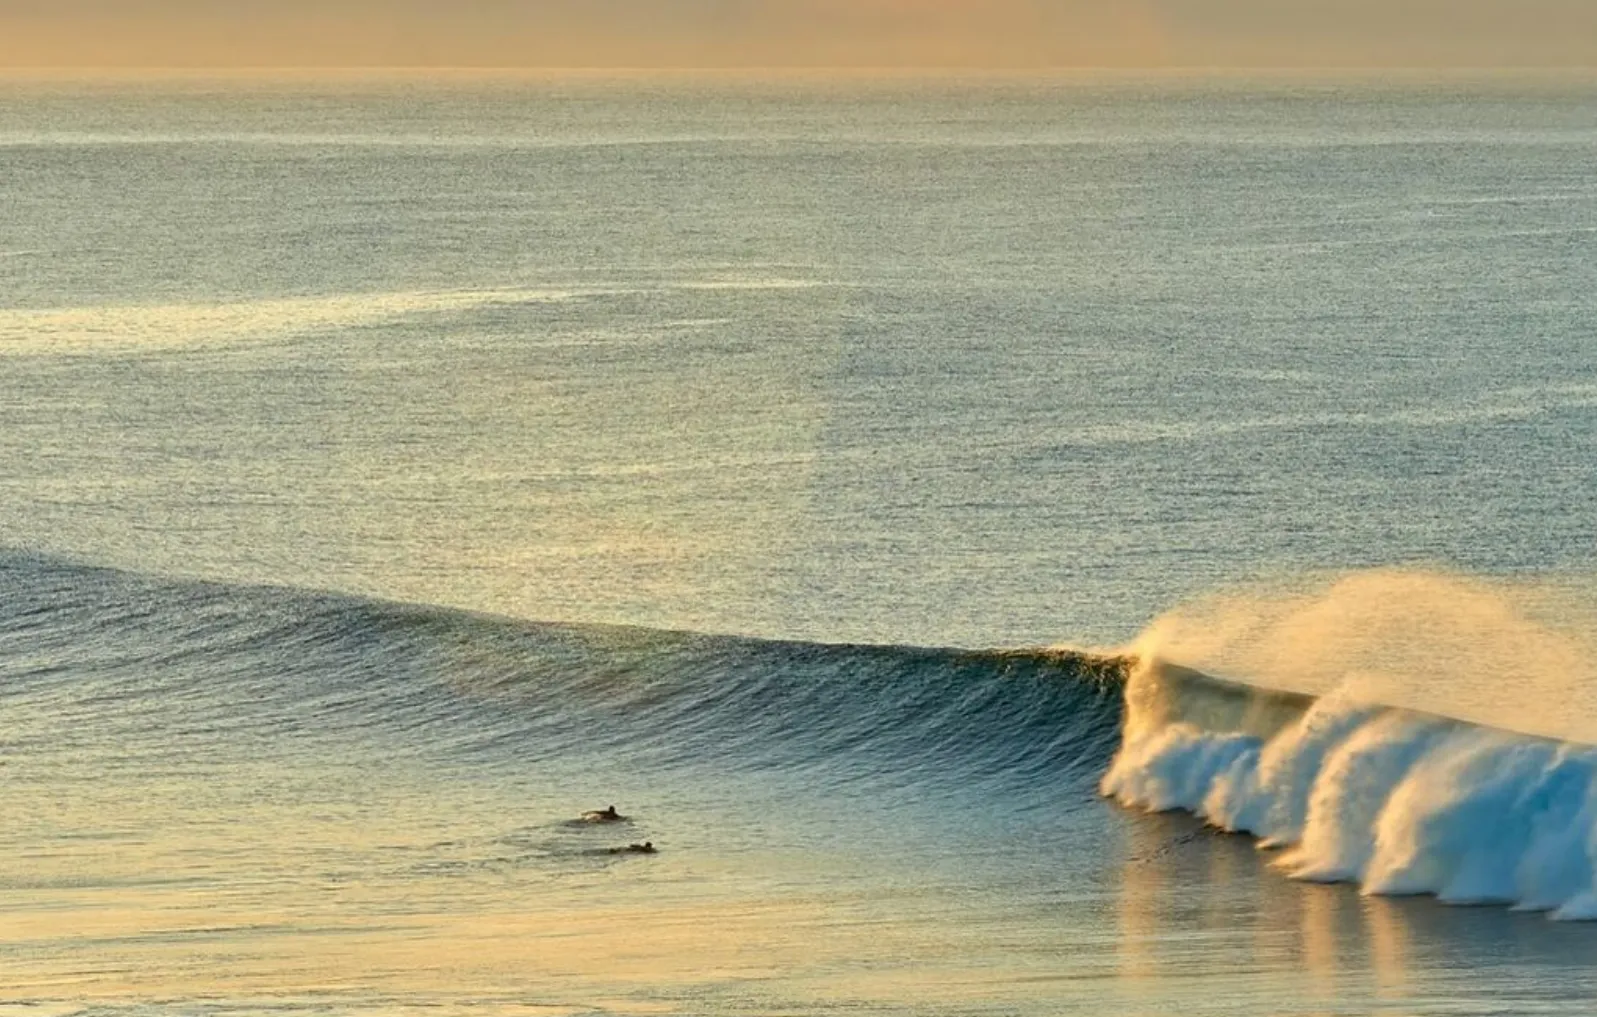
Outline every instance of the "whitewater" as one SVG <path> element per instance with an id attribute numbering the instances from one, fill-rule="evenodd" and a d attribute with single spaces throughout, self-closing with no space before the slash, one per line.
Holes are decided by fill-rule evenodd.
<path id="1" fill-rule="evenodd" d="M 1597 458 L 1596 86 L 1583 75 L 1325 77 L 544 75 L 188 76 L 0 79 L 0 1016 L 131 1017 L 350 1014 L 1405 1014 L 1589 1014 L 1597 931 Z M 626 823 L 579 821 L 613 802 Z"/>
<path id="2" fill-rule="evenodd" d="M 1273 864 L 1301 880 L 1357 882 L 1367 894 L 1430 894 L 1455 904 L 1506 903 L 1569 920 L 1597 919 L 1597 802 L 1592 722 L 1567 706 L 1590 700 L 1597 687 L 1597 661 L 1578 634 L 1591 631 L 1587 617 L 1573 633 L 1528 613 L 1531 602 L 1546 611 L 1550 593 L 1426 574 L 1366 573 L 1343 579 L 1316 597 L 1232 598 L 1162 618 L 1143 635 L 1127 684 L 1123 743 L 1101 784 L 1105 793 L 1148 809 L 1189 809 L 1223 830 L 1250 833 L 1279 854 Z M 1176 660 L 1247 668 L 1263 685 L 1231 684 L 1181 665 Z M 1442 669 L 1450 696 L 1441 702 L 1425 670 Z M 1315 694 L 1288 691 L 1313 684 Z"/>

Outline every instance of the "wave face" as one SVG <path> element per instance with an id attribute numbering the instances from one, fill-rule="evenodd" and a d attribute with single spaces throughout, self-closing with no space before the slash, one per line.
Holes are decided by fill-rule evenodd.
<path id="1" fill-rule="evenodd" d="M 1155 811 L 1187 809 L 1223 830 L 1255 834 L 1265 848 L 1280 849 L 1277 865 L 1304 880 L 1358 882 L 1367 894 L 1433 894 L 1448 904 L 1504 903 L 1564 920 L 1597 920 L 1597 748 L 1511 732 L 1404 709 L 1372 705 L 1335 693 L 1315 697 L 1236 685 L 1150 657 L 1133 668 L 1127 682 L 1124 739 L 1100 786 L 1105 795 Z"/>
<path id="2" fill-rule="evenodd" d="M 30 556 L 0 555 L 0 703 L 13 749 L 88 773 L 222 770 L 240 760 L 391 765 L 408 761 L 493 773 L 525 772 L 542 764 L 596 759 L 632 772 L 676 769 L 788 774 L 810 786 L 854 795 L 912 786 L 921 795 L 1030 791 L 1053 795 L 1062 781 L 1079 785 L 1086 801 L 1119 739 L 1121 665 L 1117 660 L 1067 652 L 990 652 L 786 642 L 652 630 L 532 622 L 298 590 L 164 580 Z"/>

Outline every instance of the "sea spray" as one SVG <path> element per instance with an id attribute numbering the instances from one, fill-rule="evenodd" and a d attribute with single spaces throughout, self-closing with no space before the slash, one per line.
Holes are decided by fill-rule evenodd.
<path id="1" fill-rule="evenodd" d="M 1178 606 L 1155 619 L 1136 640 L 1133 653 L 1246 685 L 1250 690 L 1342 698 L 1414 710 L 1563 740 L 1597 744 L 1597 710 L 1582 704 L 1597 704 L 1597 582 L 1581 577 L 1506 580 L 1413 569 L 1376 569 L 1222 591 Z"/>

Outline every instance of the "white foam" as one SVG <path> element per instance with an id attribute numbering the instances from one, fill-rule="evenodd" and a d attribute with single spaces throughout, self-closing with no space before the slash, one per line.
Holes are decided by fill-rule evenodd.
<path id="1" fill-rule="evenodd" d="M 1237 722 L 1213 725 L 1216 711 L 1202 709 L 1205 695 L 1234 700 L 1247 692 L 1144 657 L 1129 678 L 1124 742 L 1101 784 L 1102 791 L 1128 804 L 1156 810 L 1185 809 L 1223 829 L 1256 834 L 1264 845 L 1286 847 L 1275 863 L 1297 879 L 1352 882 L 1372 894 L 1433 894 L 1448 903 L 1502 903 L 1551 913 L 1558 920 L 1597 920 L 1597 748 L 1504 731 L 1337 696 L 1302 701 L 1300 709 L 1270 730 L 1258 730 L 1258 711 L 1229 710 Z"/>

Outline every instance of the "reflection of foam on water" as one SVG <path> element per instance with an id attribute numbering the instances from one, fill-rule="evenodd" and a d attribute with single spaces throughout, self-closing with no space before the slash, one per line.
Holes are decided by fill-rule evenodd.
<path id="1" fill-rule="evenodd" d="M 1563 592 L 1412 573 L 1384 572 L 1350 577 L 1316 594 L 1275 600 L 1232 598 L 1163 619 L 1149 631 L 1127 686 L 1124 742 L 1102 785 L 1104 792 L 1151 809 L 1188 809 L 1224 829 L 1248 832 L 1286 850 L 1277 863 L 1299 879 L 1357 882 L 1373 894 L 1431 894 L 1455 903 L 1503 902 L 1569 919 L 1597 919 L 1597 748 L 1590 747 L 1597 719 L 1580 711 L 1597 684 L 1575 602 Z M 1244 673 L 1258 685 L 1240 685 L 1207 676 Z"/>
<path id="2" fill-rule="evenodd" d="M 1378 991 L 1382 998 L 1405 1001 L 1411 996 L 1410 973 L 1412 962 L 1412 929 L 1399 910 L 1401 904 L 1376 897 L 1365 901 L 1362 913 L 1369 946 L 1371 965 L 1376 977 Z"/>

